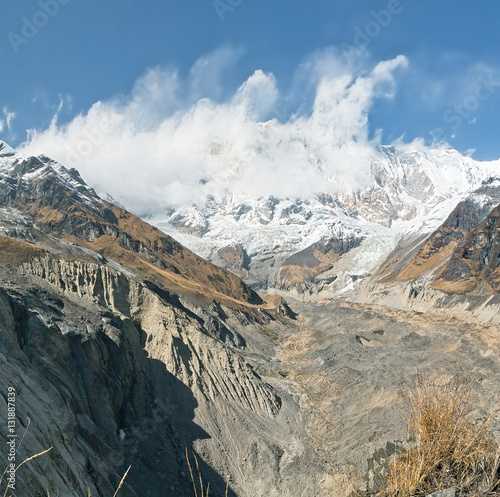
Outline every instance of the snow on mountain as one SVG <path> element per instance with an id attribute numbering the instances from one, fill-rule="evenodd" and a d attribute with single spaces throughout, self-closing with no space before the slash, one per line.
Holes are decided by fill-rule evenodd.
<path id="1" fill-rule="evenodd" d="M 87 207 L 104 206 L 103 202 L 93 189 L 86 184 L 76 169 L 68 169 L 44 155 L 26 158 L 13 149 L 6 145 L 3 150 L 12 150 L 7 154 L 0 155 L 0 185 L 7 190 L 14 191 L 20 182 L 24 190 L 31 195 L 41 197 L 47 194 L 46 189 L 53 190 L 53 185 L 57 184 L 74 193 Z"/>
<path id="2" fill-rule="evenodd" d="M 247 267 L 239 274 L 258 288 L 292 291 L 290 282 L 283 282 L 283 268 L 291 256 L 309 248 L 313 250 L 304 265 L 316 264 L 318 271 L 308 271 L 299 293 L 315 294 L 319 290 L 337 293 L 354 290 L 362 279 L 370 276 L 402 239 L 409 239 L 429 234 L 443 222 L 458 203 L 479 187 L 488 178 L 500 175 L 500 161 L 478 162 L 451 149 L 427 147 L 417 142 L 392 146 L 373 146 L 371 154 L 358 154 L 358 160 L 369 161 L 359 169 L 368 168 L 371 172 L 365 189 L 339 192 L 334 177 L 324 176 L 332 185 L 331 193 L 302 198 L 280 198 L 273 196 L 258 198 L 242 194 L 208 196 L 204 204 L 173 209 L 162 215 L 151 216 L 150 221 L 202 256 L 222 265 L 219 254 L 225 247 L 240 246 L 247 258 Z M 333 241 L 342 244 L 353 238 L 361 240 L 359 246 L 349 246 L 348 250 L 336 248 L 336 255 L 327 257 L 329 264 L 318 255 L 318 243 L 325 246 Z M 317 169 L 327 171 L 333 169 L 319 163 Z"/>
<path id="3" fill-rule="evenodd" d="M 327 162 L 336 156 L 322 157 L 311 150 L 310 162 L 316 174 L 322 174 L 322 193 L 307 196 L 271 195 L 260 197 L 254 194 L 254 190 L 230 192 L 231 178 L 244 176 L 242 165 L 250 159 L 239 160 L 237 154 L 226 164 L 227 156 L 219 151 L 228 145 L 219 143 L 218 150 L 208 150 L 217 165 L 218 176 L 225 174 L 225 187 L 207 194 L 204 201 L 151 215 L 149 221 L 201 256 L 235 272 L 258 289 L 283 292 L 296 295 L 314 295 L 321 291 L 337 295 L 354 291 L 375 272 L 397 246 L 429 234 L 441 225 L 458 203 L 477 190 L 481 201 L 479 188 L 486 179 L 500 176 L 500 161 L 478 162 L 451 149 L 427 147 L 416 141 L 410 144 L 387 146 L 361 144 L 357 153 L 355 143 L 351 156 L 358 162 L 352 166 L 359 171 L 370 171 L 363 180 L 364 188 L 347 188 L 343 177 L 331 172 L 346 169 L 338 164 L 331 166 Z M 84 183 L 76 170 L 66 168 L 44 156 L 25 160 L 4 142 L 0 142 L 0 180 L 6 188 L 15 179 L 34 189 L 48 177 L 55 177 L 89 206 L 103 201 Z M 268 149 L 256 147 L 251 161 L 260 161 L 262 154 L 278 153 Z M 272 122 L 260 127 L 267 130 L 273 126 Z M 209 177 L 206 183 L 213 183 L 215 178 Z M 486 193 L 484 204 L 489 205 Z M 298 135 L 297 140 L 306 144 Z"/>
<path id="4" fill-rule="evenodd" d="M 9 146 L 8 144 L 1 140 L 0 141 L 0 157 L 11 155 L 15 153 L 14 149 Z"/>
<path id="5" fill-rule="evenodd" d="M 251 262 L 250 279 L 257 281 L 266 280 L 272 262 L 281 262 L 287 257 L 321 240 L 344 239 L 354 236 L 364 238 L 376 231 L 383 233 L 390 231 L 380 226 L 375 226 L 370 230 L 365 222 L 350 216 L 338 207 L 326 206 L 316 199 L 306 200 L 277 199 L 270 197 L 263 199 L 252 199 L 248 197 L 234 196 L 226 198 L 211 199 L 203 209 L 193 207 L 175 211 L 165 222 L 159 218 L 152 220 L 160 229 L 174 232 L 178 239 L 182 239 L 194 251 L 207 258 L 212 258 L 218 250 L 236 243 L 243 247 Z M 203 227 L 203 235 L 198 235 Z M 195 228 L 193 220 L 198 222 Z"/>

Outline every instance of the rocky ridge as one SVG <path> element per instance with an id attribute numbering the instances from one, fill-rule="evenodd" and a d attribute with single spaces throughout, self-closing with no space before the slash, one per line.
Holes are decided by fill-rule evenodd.
<path id="1" fill-rule="evenodd" d="M 359 302 L 376 303 L 404 309 L 414 309 L 419 311 L 448 313 L 475 322 L 494 324 L 498 323 L 498 288 L 496 281 L 495 228 L 500 199 L 500 181 L 496 178 L 489 178 L 482 186 L 459 203 L 440 227 L 429 235 L 407 240 L 389 255 L 372 279 L 352 299 Z"/>
<path id="2" fill-rule="evenodd" d="M 75 170 L 68 170 L 45 156 L 26 158 L 14 154 L 0 158 L 0 208 L 13 209 L 29 216 L 31 222 L 36 224 L 36 228 L 28 226 L 16 237 L 43 244 L 49 244 L 47 237 L 51 236 L 97 252 L 104 257 L 138 270 L 172 289 L 178 289 L 197 298 L 204 298 L 205 289 L 218 294 L 220 299 L 237 300 L 251 304 L 263 304 L 261 298 L 238 278 L 231 273 L 220 269 L 199 257 L 168 236 L 121 208 L 100 199 L 92 189 L 87 186 Z"/>

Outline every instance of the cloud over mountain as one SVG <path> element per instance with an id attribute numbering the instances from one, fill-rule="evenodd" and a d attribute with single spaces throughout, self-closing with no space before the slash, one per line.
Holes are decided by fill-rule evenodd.
<path id="1" fill-rule="evenodd" d="M 345 61 L 332 50 L 314 54 L 298 68 L 293 90 L 279 91 L 275 75 L 257 70 L 230 96 L 225 96 L 221 84 L 223 71 L 239 57 L 239 51 L 228 48 L 222 48 L 197 61 L 187 76 L 183 78 L 176 69 L 154 68 L 139 78 L 130 94 L 105 102 L 98 102 L 68 123 L 59 123 L 56 115 L 47 129 L 30 131 L 28 140 L 21 149 L 24 154 L 46 154 L 68 166 L 77 167 L 89 183 L 100 191 L 108 191 L 128 207 L 139 213 L 153 212 L 171 206 L 201 201 L 206 195 L 230 192 L 258 197 L 267 195 L 307 197 L 319 192 L 367 186 L 369 163 L 368 156 L 374 151 L 368 130 L 368 115 L 375 98 L 390 98 L 395 90 L 395 72 L 409 64 L 404 55 L 371 66 L 358 60 Z M 298 92 L 298 86 L 304 94 L 311 92 L 311 104 L 308 110 L 298 106 L 294 112 L 283 112 Z"/>

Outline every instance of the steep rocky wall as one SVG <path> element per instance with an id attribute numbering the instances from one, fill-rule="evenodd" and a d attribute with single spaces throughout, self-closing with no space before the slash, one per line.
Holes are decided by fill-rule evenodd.
<path id="1" fill-rule="evenodd" d="M 130 308 L 129 299 L 131 290 L 128 277 L 106 266 L 86 262 L 61 259 L 50 256 L 46 257 L 35 258 L 22 266 L 22 272 L 26 275 L 37 277 L 45 281 L 58 290 L 69 296 L 85 297 L 95 303 L 130 316 Z"/>
<path id="2" fill-rule="evenodd" d="M 19 423 L 26 424 L 27 416 L 33 420 L 19 457 L 26 457 L 54 445 L 51 453 L 30 464 L 20 475 L 19 495 L 44 495 L 43 490 L 70 496 L 86 495 L 87 486 L 95 496 L 111 496 L 128 464 L 132 466 L 123 496 L 193 495 L 184 455 L 185 448 L 197 451 L 203 475 L 215 494 L 224 494 L 226 475 L 231 475 L 233 489 L 239 496 L 272 495 L 278 496 L 313 495 L 320 489 L 317 480 L 309 478 L 305 460 L 320 469 L 322 465 L 306 442 L 298 400 L 285 389 L 280 381 L 261 378 L 251 363 L 264 373 L 269 369 L 265 362 L 272 359 L 274 334 L 285 334 L 288 310 L 283 306 L 283 324 L 265 310 L 246 313 L 214 304 L 205 308 L 187 307 L 175 295 L 106 266 L 74 260 L 62 260 L 52 255 L 33 259 L 18 269 L 1 267 L 3 285 L 0 319 L 2 355 L 0 367 L 3 386 L 13 382 L 19 393 Z"/>
<path id="3" fill-rule="evenodd" d="M 126 411 L 131 418 L 147 416 L 151 404 L 149 397 L 152 393 L 143 381 L 136 381 L 147 376 L 146 354 L 141 354 L 137 336 L 130 327 L 119 328 L 113 327 L 114 341 L 98 324 L 98 319 L 85 308 L 70 309 L 70 304 L 44 292 L 31 288 L 26 294 L 11 290 L 0 290 L 0 328 L 2 333 L 0 363 L 0 376 L 3 393 L 0 399 L 2 413 L 6 411 L 4 392 L 9 386 L 17 390 L 16 409 L 18 437 L 22 436 L 31 418 L 25 441 L 18 452 L 17 463 L 52 446 L 52 451 L 22 468 L 17 476 L 15 496 L 47 496 L 46 492 L 74 497 L 86 495 L 88 487 L 93 495 L 111 495 L 119 474 L 124 468 L 124 454 L 118 435 L 122 412 Z M 138 495 L 127 486 L 123 495 L 134 496 Z M 0 431 L 2 439 L 7 438 L 3 422 Z M 1 465 L 5 466 L 5 451 L 1 451 Z"/>
<path id="4" fill-rule="evenodd" d="M 98 305 L 119 313 L 133 320 L 134 324 L 146 335 L 145 348 L 152 358 L 160 360 L 166 365 L 168 370 L 189 387 L 195 389 L 212 401 L 219 396 L 243 402 L 250 410 L 262 409 L 272 416 L 279 410 L 279 399 L 258 378 L 249 366 L 236 354 L 232 353 L 228 347 L 208 334 L 203 328 L 203 323 L 187 316 L 180 301 L 173 295 L 154 287 L 164 298 L 139 281 L 130 280 L 127 276 L 108 267 L 79 261 L 70 261 L 48 257 L 34 259 L 22 267 L 25 274 L 40 278 L 69 296 L 83 297 Z"/>

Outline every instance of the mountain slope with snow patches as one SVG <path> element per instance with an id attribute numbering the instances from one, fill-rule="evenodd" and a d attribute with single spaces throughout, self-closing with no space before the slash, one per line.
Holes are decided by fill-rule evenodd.
<path id="1" fill-rule="evenodd" d="M 148 218 L 149 222 L 167 233 L 197 254 L 235 273 L 258 290 L 288 294 L 298 297 L 314 296 L 320 293 L 333 296 L 349 295 L 377 273 L 397 251 L 418 246 L 440 227 L 456 207 L 490 178 L 500 176 L 500 161 L 480 162 L 445 147 L 428 147 L 419 141 L 389 146 L 351 143 L 348 148 L 337 155 L 322 154 L 298 132 L 295 136 L 282 135 L 279 146 L 265 136 L 282 133 L 280 123 L 272 122 L 257 124 L 255 144 L 247 143 L 245 150 L 235 150 L 230 143 L 212 142 L 207 149 L 213 175 L 202 180 L 207 189 L 203 200 L 151 213 Z M 276 157 L 282 149 L 300 149 L 300 162 L 308 154 L 304 177 L 288 177 L 282 163 L 279 170 L 285 184 L 297 183 L 296 196 L 290 196 L 290 188 L 276 188 L 276 194 L 261 196 L 262 191 L 272 191 L 272 184 L 261 187 L 270 178 L 254 176 L 247 188 L 242 187 L 251 170 L 259 171 L 256 165 L 261 160 L 272 169 L 276 167 Z M 31 182 L 31 175 L 43 176 L 47 167 L 87 205 L 101 204 L 103 200 L 84 184 L 76 171 L 66 169 L 42 155 L 38 160 L 47 165 L 23 172 L 23 182 Z M 17 156 L 12 149 L 2 142 L 0 161 L 0 175 L 11 168 Z M 369 171 L 356 186 L 349 186 L 344 173 L 350 167 L 357 171 Z M 317 186 L 317 194 L 305 194 L 311 186 L 301 190 L 300 182 L 308 183 L 312 176 Z M 293 154 L 287 153 L 286 161 L 293 161 Z M 341 164 L 349 157 L 353 164 Z M 275 179 L 277 171 L 273 170 L 271 176 Z M 289 170 L 298 173 L 295 165 Z"/>
<path id="2" fill-rule="evenodd" d="M 251 195 L 229 193 L 207 196 L 204 202 L 175 209 L 151 216 L 151 222 L 201 255 L 236 272 L 256 288 L 302 295 L 315 295 L 321 291 L 336 295 L 349 293 L 371 276 L 398 244 L 407 244 L 418 238 L 423 239 L 439 227 L 457 205 L 489 178 L 500 174 L 500 162 L 478 162 L 452 149 L 427 147 L 418 142 L 392 146 L 373 146 L 370 154 L 359 154 L 358 160 L 368 162 L 358 167 L 369 169 L 368 187 L 361 189 L 339 189 L 339 179 L 326 173 L 324 179 L 331 184 L 331 193 L 319 193 L 308 198 L 298 198 L 271 196 L 257 198 Z M 238 247 L 245 262 L 234 267 L 223 257 L 230 247 Z M 317 169 L 325 171 L 333 169 L 319 162 Z M 239 173 L 228 164 L 228 175 Z M 307 257 L 291 257 L 309 250 Z"/>

